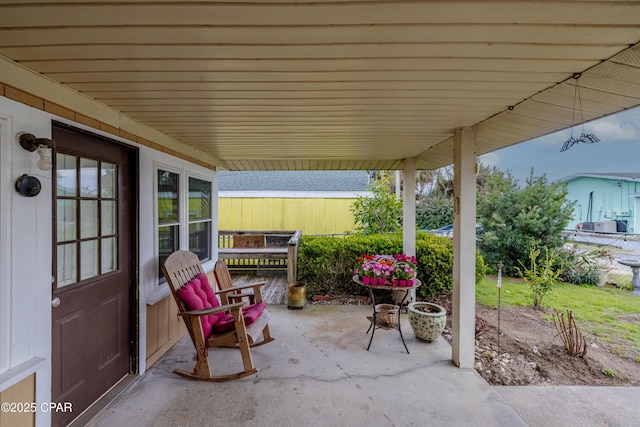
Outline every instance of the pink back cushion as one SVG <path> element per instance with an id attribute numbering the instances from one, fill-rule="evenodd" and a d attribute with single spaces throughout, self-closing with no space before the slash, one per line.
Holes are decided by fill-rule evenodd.
<path id="1" fill-rule="evenodd" d="M 247 326 L 253 323 L 263 312 L 266 306 L 265 302 L 259 303 L 242 307 L 242 312 L 245 323 Z M 232 313 L 227 313 L 216 322 L 212 329 L 216 332 L 223 332 L 231 330 L 234 328 L 234 319 Z"/>
<path id="2" fill-rule="evenodd" d="M 214 293 L 205 274 L 201 273 L 177 291 L 179 297 L 185 304 L 189 310 L 199 310 L 218 307 L 220 304 L 218 299 Z M 222 312 L 200 317 L 202 325 L 203 333 L 206 339 L 211 334 L 213 326 L 226 314 Z"/>

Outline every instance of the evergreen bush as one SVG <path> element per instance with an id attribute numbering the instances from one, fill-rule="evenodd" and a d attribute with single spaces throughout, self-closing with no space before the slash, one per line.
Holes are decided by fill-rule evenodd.
<path id="1" fill-rule="evenodd" d="M 321 294 L 333 295 L 340 294 L 366 294 L 366 289 L 353 283 L 354 268 L 356 259 L 363 254 L 402 254 L 402 237 L 399 233 L 385 235 L 350 235 L 343 237 L 315 236 L 303 236 L 300 243 L 298 255 L 298 271 L 299 279 L 306 282 L 308 295 Z M 453 260 L 452 242 L 448 238 L 435 236 L 428 233 L 418 233 L 416 244 L 416 256 L 419 262 L 417 277 L 424 284 L 417 290 L 420 296 L 432 296 L 447 292 L 452 289 L 453 282 L 452 278 Z M 476 259 L 476 283 L 484 277 L 486 269 L 482 258 L 477 252 Z"/>

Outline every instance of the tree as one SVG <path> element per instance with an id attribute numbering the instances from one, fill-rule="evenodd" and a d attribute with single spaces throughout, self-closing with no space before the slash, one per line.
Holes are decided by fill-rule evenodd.
<path id="1" fill-rule="evenodd" d="M 363 234 L 380 234 L 398 231 L 401 227 L 402 223 L 402 201 L 398 199 L 392 191 L 393 185 L 392 177 L 384 174 L 380 174 L 377 179 L 370 184 L 369 188 L 373 194 L 371 197 L 359 196 L 354 202 L 350 210 L 353 213 L 356 227 L 356 232 Z"/>
<path id="2" fill-rule="evenodd" d="M 486 175 L 485 189 L 479 193 L 477 201 L 477 217 L 484 230 L 479 246 L 487 264 L 495 266 L 501 260 L 504 264 L 503 272 L 508 275 L 515 275 L 520 262 L 527 259 L 532 249 L 546 247 L 550 249 L 559 249 L 566 240 L 562 233 L 572 216 L 574 202 L 566 202 L 567 185 L 555 183 L 549 184 L 545 175 L 536 178 L 532 170 L 524 188 L 519 188 L 518 183 L 509 172 L 501 172 L 494 169 Z"/>
<path id="3" fill-rule="evenodd" d="M 416 193 L 417 197 L 416 206 L 416 222 L 419 229 L 431 229 L 438 228 L 453 223 L 454 212 L 453 211 L 453 168 L 448 166 L 440 169 L 429 171 L 419 171 L 416 176 Z M 486 183 L 486 176 L 490 171 L 486 166 L 478 165 L 480 167 L 476 182 L 478 191 L 482 191 Z"/>

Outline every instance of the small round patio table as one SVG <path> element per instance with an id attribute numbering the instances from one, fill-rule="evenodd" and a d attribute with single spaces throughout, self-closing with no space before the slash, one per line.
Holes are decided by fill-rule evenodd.
<path id="1" fill-rule="evenodd" d="M 367 349 L 369 351 L 376 329 L 396 329 L 399 333 L 403 344 L 408 355 L 409 352 L 402 334 L 400 320 L 401 308 L 411 289 L 417 288 L 422 284 L 418 279 L 414 279 L 412 286 L 392 286 L 382 285 L 364 284 L 358 275 L 352 277 L 355 283 L 368 289 L 373 308 L 372 312 L 372 316 L 366 316 L 370 323 L 366 333 L 372 332 Z M 376 305 L 375 299 L 374 290 L 397 291 L 395 297 L 393 305 L 385 304 Z M 399 297 L 402 293 L 402 298 Z"/>

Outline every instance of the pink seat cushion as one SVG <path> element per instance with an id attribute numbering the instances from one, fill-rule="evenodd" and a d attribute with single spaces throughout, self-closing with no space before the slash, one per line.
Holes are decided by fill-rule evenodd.
<path id="1" fill-rule="evenodd" d="M 263 302 L 258 303 L 242 307 L 242 312 L 245 324 L 247 326 L 253 323 L 263 312 L 266 306 L 267 305 Z M 228 313 L 219 319 L 213 326 L 213 330 L 216 332 L 225 332 L 234 329 L 234 319 L 232 314 Z"/>
<path id="2" fill-rule="evenodd" d="M 214 293 L 205 274 L 201 273 L 177 291 L 179 297 L 185 304 L 189 310 L 200 310 L 208 308 L 214 308 L 220 306 L 220 302 Z M 218 322 L 220 318 L 224 317 L 226 313 L 222 312 L 200 317 L 205 338 L 211 334 L 213 326 Z"/>

